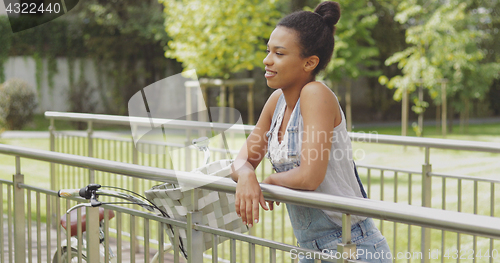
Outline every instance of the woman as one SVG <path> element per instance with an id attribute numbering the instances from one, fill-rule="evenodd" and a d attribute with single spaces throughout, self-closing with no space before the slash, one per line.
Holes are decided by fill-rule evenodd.
<path id="1" fill-rule="evenodd" d="M 364 191 L 355 171 L 350 140 L 347 134 L 345 119 L 336 97 L 330 89 L 320 82 L 315 81 L 315 76 L 326 67 L 333 54 L 335 25 L 340 17 L 339 3 L 327 1 L 318 5 L 314 12 L 304 11 L 292 13 L 281 20 L 271 35 L 268 44 L 268 54 L 264 61 L 268 86 L 276 90 L 267 101 L 255 127 L 235 160 L 234 167 L 239 167 L 231 176 L 237 182 L 235 203 L 237 212 L 245 224 L 251 226 L 259 221 L 259 204 L 266 210 L 273 209 L 273 203 L 266 204 L 255 174 L 255 169 L 268 151 L 268 156 L 276 172 L 262 182 L 302 190 L 307 190 L 341 196 L 356 197 L 364 197 Z M 301 247 L 335 254 L 337 246 L 341 241 L 341 213 L 287 204 L 287 208 L 296 238 Z M 393 262 L 389 259 L 380 259 L 380 253 L 376 259 L 362 256 L 378 252 L 387 255 L 389 248 L 385 239 L 374 225 L 372 219 L 360 216 L 352 216 L 352 241 L 357 244 L 358 258 L 371 262 Z M 313 259 L 301 258 L 300 263 L 313 263 Z"/>

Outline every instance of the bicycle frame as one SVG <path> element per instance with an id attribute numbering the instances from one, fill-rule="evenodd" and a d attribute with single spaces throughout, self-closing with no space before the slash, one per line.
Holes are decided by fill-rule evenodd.
<path id="1" fill-rule="evenodd" d="M 121 192 L 106 190 L 97 190 L 101 185 L 90 185 L 85 188 L 79 189 L 59 190 L 59 196 L 71 197 L 70 196 L 90 197 L 91 203 L 81 203 L 70 208 L 66 213 L 70 213 L 78 208 L 95 207 L 108 203 L 103 203 L 97 200 L 97 196 L 105 196 L 114 197 L 126 200 L 132 204 L 137 204 L 151 212 L 155 211 L 151 204 L 137 197 Z M 100 236 L 99 253 L 100 253 L 99 260 L 100 263 L 108 263 L 106 262 L 116 263 L 116 256 L 112 251 L 110 246 L 108 246 L 109 256 L 107 261 L 105 257 L 105 247 L 107 243 L 104 233 L 104 220 L 100 220 L 99 227 Z M 60 250 L 62 251 L 70 249 L 71 251 L 75 251 L 82 254 L 82 257 L 86 257 L 87 253 L 87 244 L 84 237 L 82 241 L 82 251 L 80 252 L 78 248 L 79 241 L 77 237 L 73 236 L 70 238 L 70 242 L 69 246 L 66 239 L 61 244 Z M 88 190 L 91 186 L 95 188 L 91 194 L 81 194 L 82 189 Z M 163 252 L 168 252 L 173 248 L 169 243 L 165 248 Z M 57 257 L 58 251 L 55 252 L 53 262 L 59 262 L 58 255 Z M 159 253 L 158 251 L 151 262 L 157 262 Z M 62 256 L 61 259 L 65 259 Z M 66 225 L 69 227 L 67 222 Z"/>
<path id="2" fill-rule="evenodd" d="M 117 259 L 110 246 L 108 246 L 109 256 L 108 260 L 105 259 L 105 246 L 108 242 L 105 240 L 103 228 L 104 228 L 104 223 L 102 220 L 100 223 L 100 236 L 99 255 L 100 253 L 99 260 L 100 263 L 117 263 Z M 72 251 L 79 251 L 79 239 L 73 235 L 70 239 L 70 243 L 69 246 L 66 239 L 61 242 L 61 251 L 63 251 L 65 247 L 67 251 L 68 247 Z M 81 243 L 82 253 L 82 258 L 87 255 L 87 243 L 86 238 L 82 238 Z M 56 261 L 58 251 L 54 255 L 54 261 Z M 64 260 L 64 255 L 61 255 L 61 260 Z"/>
<path id="3" fill-rule="evenodd" d="M 122 192 L 112 191 L 99 189 L 102 185 L 90 184 L 88 186 L 81 189 L 63 189 L 58 192 L 58 197 L 80 197 L 91 200 L 89 203 L 83 203 L 76 205 L 69 209 L 66 213 L 70 213 L 77 208 L 90 207 L 97 207 L 106 204 L 97 200 L 98 196 L 108 196 L 123 199 L 133 204 L 137 204 L 151 212 L 155 212 L 156 208 L 164 217 L 166 214 L 148 200 L 140 195 L 131 191 L 125 189 L 121 189 L 137 195 L 145 199 L 144 200 L 132 195 L 126 194 Z M 100 242 L 99 249 L 100 253 L 99 262 L 104 263 L 108 262 L 115 263 L 116 261 L 116 257 L 109 246 L 110 259 L 106 260 L 105 255 L 105 246 L 106 242 L 103 227 L 104 222 L 101 220 L 99 225 L 100 237 Z M 208 148 L 209 140 L 207 137 L 202 137 L 192 141 L 192 144 L 200 151 L 204 152 L 205 164 L 209 164 L 210 153 Z M 66 240 L 61 243 L 61 252 L 65 247 L 68 252 L 68 246 L 71 252 L 75 251 L 85 256 L 84 252 L 87 253 L 87 245 L 85 239 L 82 242 L 82 247 L 83 251 L 79 252 L 78 246 L 79 240 L 73 236 L 70 239 L 70 244 L 68 245 Z M 169 252 L 172 248 L 172 244 L 167 244 L 163 252 Z M 158 258 L 159 252 L 157 252 L 150 263 L 158 262 Z M 59 262 L 55 259 L 59 260 L 57 250 L 53 262 Z"/>

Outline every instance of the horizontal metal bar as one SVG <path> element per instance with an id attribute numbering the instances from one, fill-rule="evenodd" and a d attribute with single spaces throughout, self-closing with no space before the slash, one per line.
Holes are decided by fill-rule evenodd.
<path id="1" fill-rule="evenodd" d="M 19 189 L 20 188 L 23 188 L 29 190 L 31 190 L 37 192 L 43 193 L 47 195 L 58 196 L 57 191 L 55 191 L 47 189 L 37 187 L 29 185 L 23 184 L 18 184 Z M 85 199 L 79 198 L 72 198 L 70 199 L 79 200 L 83 200 Z"/>
<path id="2" fill-rule="evenodd" d="M 197 224 L 195 224 L 193 228 L 203 232 L 217 235 L 250 243 L 280 250 L 284 251 L 288 251 L 298 247 L 291 245 L 282 243 L 274 241 L 245 234 L 235 232 L 218 228 Z"/>
<path id="3" fill-rule="evenodd" d="M 171 119 L 149 118 L 124 116 L 99 114 L 77 113 L 46 111 L 44 114 L 46 118 L 49 118 L 57 120 L 91 122 L 124 125 L 128 126 L 133 125 L 151 127 L 151 123 L 156 127 L 163 125 L 164 127 L 180 129 L 189 129 L 220 130 L 236 132 L 249 131 L 253 130 L 254 126 L 250 125 L 232 124 L 216 123 L 181 120 Z"/>
<path id="4" fill-rule="evenodd" d="M 0 179 L 0 184 L 13 185 L 13 182 L 11 181 Z"/>
<path id="5" fill-rule="evenodd" d="M 434 148 L 443 149 L 457 150 L 476 151 L 483 152 L 500 153 L 500 143 L 459 140 L 430 138 L 406 136 L 384 135 L 379 134 L 361 133 L 348 132 L 349 135 L 352 141 L 357 142 L 377 143 L 398 145 Z"/>
<path id="6" fill-rule="evenodd" d="M 388 171 L 405 173 L 412 174 L 422 174 L 422 171 L 416 170 L 409 170 L 393 168 L 381 166 L 370 165 L 356 164 L 357 169 L 358 168 L 362 168 L 371 169 Z"/>
<path id="7" fill-rule="evenodd" d="M 479 177 L 470 176 L 462 175 L 456 175 L 441 173 L 434 173 L 430 172 L 432 173 L 428 173 L 429 176 L 442 177 L 458 179 L 461 179 L 474 181 L 483 182 L 500 183 L 500 180 L 493 179 L 489 178 Z"/>
<path id="8" fill-rule="evenodd" d="M 45 111 L 45 117 L 51 119 L 71 121 L 88 121 L 129 126 L 131 124 L 151 127 L 151 121 L 155 126 L 162 125 L 169 128 L 186 129 L 209 129 L 233 131 L 237 132 L 241 131 L 250 132 L 256 127 L 252 125 L 238 125 L 180 120 L 149 118 L 96 114 L 59 112 L 51 111 Z M 379 143 L 408 146 L 427 147 L 432 148 L 473 151 L 500 153 L 500 143 L 484 142 L 443 139 L 406 136 L 385 135 L 369 133 L 358 133 L 348 132 L 352 141 L 357 142 Z"/>
<path id="9" fill-rule="evenodd" d="M 125 136 L 128 134 L 116 133 L 112 133 L 116 136 L 109 135 L 105 135 L 97 133 L 94 131 L 92 135 L 92 138 L 101 139 L 105 139 L 117 141 L 130 142 L 130 138 L 124 137 L 117 137 L 116 135 L 120 136 Z M 61 135 L 76 137 L 83 138 L 87 138 L 88 136 L 88 132 L 86 131 L 55 131 L 54 133 L 56 136 Z"/>
<path id="10" fill-rule="evenodd" d="M 102 205 L 104 208 L 115 211 L 137 216 L 140 217 L 158 221 L 169 224 L 177 226 L 182 228 L 186 228 L 186 223 L 178 220 L 166 218 L 165 217 L 146 212 L 143 212 L 138 210 L 126 208 L 122 206 L 110 205 Z M 54 196 L 58 196 L 57 191 L 50 190 L 28 185 L 24 184 L 19 184 L 20 189 L 21 188 Z M 81 202 L 86 202 L 86 200 L 80 197 L 65 197 L 63 198 Z"/>
<path id="11" fill-rule="evenodd" d="M 188 81 L 186 81 L 185 84 L 186 87 L 197 87 L 201 86 L 208 87 L 219 87 L 223 85 L 228 86 L 247 85 L 251 85 L 255 83 L 255 80 L 252 78 L 232 79 L 228 80 L 218 79 L 210 79 L 202 78 L 198 80 Z"/>
<path id="12" fill-rule="evenodd" d="M 496 238 L 500 238 L 500 218 L 496 218 L 415 206 L 358 198 L 350 198 L 317 193 L 309 191 L 299 191 L 273 185 L 261 184 L 265 199 L 270 200 L 351 214 L 371 217 L 416 225 Z M 0 144 L 0 153 L 13 155 L 45 161 L 82 167 L 107 172 L 121 174 L 152 180 L 177 183 L 177 177 L 182 177 L 183 183 L 206 189 L 231 193 L 235 193 L 236 183 L 230 179 L 179 171 L 137 165 L 99 159 L 15 146 Z"/>
<path id="13" fill-rule="evenodd" d="M 141 140 L 140 144 L 149 144 L 153 145 L 183 148 L 187 146 L 184 144 L 165 142 L 161 141 Z M 114 141 L 131 142 L 131 138 L 124 138 L 116 137 L 121 136 L 124 134 L 117 133 L 115 134 L 118 136 L 111 136 L 101 135 L 95 133 L 91 136 L 95 139 L 104 139 Z M 64 131 L 62 132 L 57 132 L 57 134 L 70 135 L 76 137 L 87 138 L 88 136 L 87 132 L 69 131 Z M 210 151 L 215 152 L 219 152 L 224 153 L 228 152 L 227 150 L 220 148 L 210 148 Z M 229 150 L 230 154 L 236 154 L 240 152 L 237 150 Z M 196 147 L 190 146 L 191 149 L 196 149 Z"/>
<path id="14" fill-rule="evenodd" d="M 186 222 L 168 218 L 150 213 L 128 208 L 122 206 L 112 205 L 102 205 L 104 208 L 118 212 L 135 216 L 165 223 L 170 225 L 179 227 L 185 229 L 187 228 L 187 224 Z"/>
<path id="15" fill-rule="evenodd" d="M 265 199 L 327 210 L 339 211 L 343 213 L 360 215 L 398 222 L 452 231 L 479 235 L 496 238 L 500 238 L 500 226 L 495 224 L 500 224 L 500 218 L 489 217 L 430 208 L 410 205 L 399 203 L 395 203 L 359 198 L 350 198 L 317 193 L 315 192 L 293 190 L 272 185 L 261 184 Z"/>
<path id="16" fill-rule="evenodd" d="M 232 239 L 234 239 L 253 244 L 264 246 L 269 248 L 273 248 L 282 251 L 289 252 L 293 249 L 299 252 L 308 252 L 312 254 L 319 252 L 316 250 L 306 249 L 295 246 L 274 241 L 245 234 L 235 232 L 231 231 L 198 224 L 194 224 L 193 228 L 202 232 L 207 233 L 214 234 Z M 329 256 L 331 255 L 322 253 L 320 255 Z"/>

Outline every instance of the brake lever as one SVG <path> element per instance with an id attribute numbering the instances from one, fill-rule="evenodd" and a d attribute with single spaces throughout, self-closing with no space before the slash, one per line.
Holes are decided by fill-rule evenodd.
<path id="1" fill-rule="evenodd" d="M 66 211 L 67 214 L 76 209 L 82 207 L 97 207 L 102 205 L 102 203 L 101 202 L 97 200 L 97 196 L 95 191 L 91 191 L 91 194 L 90 203 L 82 203 L 74 206 L 70 208 L 70 209 Z"/>
<path id="2" fill-rule="evenodd" d="M 89 203 L 82 203 L 77 205 L 76 205 L 72 207 L 68 210 L 67 209 L 66 214 L 68 214 L 72 211 L 78 208 L 85 207 L 91 207 L 93 206 Z"/>
<path id="3" fill-rule="evenodd" d="M 92 207 L 96 207 L 101 205 L 102 204 L 101 202 L 97 200 L 97 196 L 96 191 L 92 191 L 91 194 L 90 203 Z"/>

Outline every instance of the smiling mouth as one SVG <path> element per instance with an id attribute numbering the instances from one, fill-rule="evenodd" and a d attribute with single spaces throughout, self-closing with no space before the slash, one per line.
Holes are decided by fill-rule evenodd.
<path id="1" fill-rule="evenodd" d="M 265 77 L 268 77 L 266 78 L 271 77 L 272 77 L 276 75 L 277 73 L 277 72 L 266 70 Z"/>

